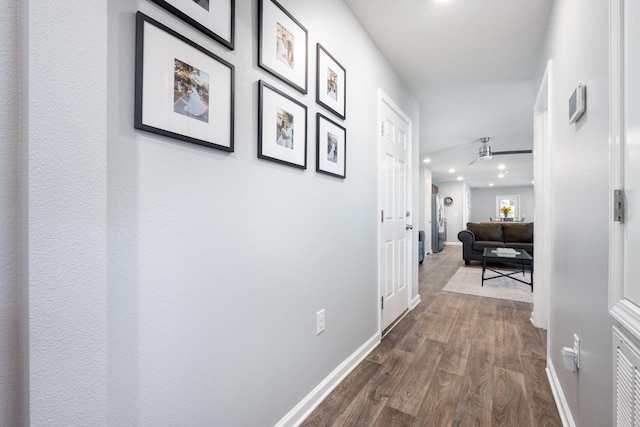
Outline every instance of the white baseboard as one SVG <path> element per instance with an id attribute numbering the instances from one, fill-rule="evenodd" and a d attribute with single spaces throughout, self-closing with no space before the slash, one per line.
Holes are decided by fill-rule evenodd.
<path id="1" fill-rule="evenodd" d="M 569 407 L 552 362 L 550 358 L 548 358 L 546 372 L 554 398 L 563 426 L 576 427 L 576 425 L 574 421 Z"/>
<path id="2" fill-rule="evenodd" d="M 462 246 L 462 242 L 444 242 L 445 246 Z"/>
<path id="3" fill-rule="evenodd" d="M 412 311 L 421 301 L 420 295 L 418 294 L 412 299 L 411 303 L 411 307 L 410 305 L 409 311 Z"/>
<path id="4" fill-rule="evenodd" d="M 276 427 L 291 427 L 299 426 L 311 413 L 346 377 L 359 364 L 378 346 L 381 341 L 380 331 L 378 331 L 332 372 L 286 415 L 276 425 Z"/>

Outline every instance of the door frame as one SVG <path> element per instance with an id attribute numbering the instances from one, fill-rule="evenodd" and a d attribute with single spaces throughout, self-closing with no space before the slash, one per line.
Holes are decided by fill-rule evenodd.
<path id="1" fill-rule="evenodd" d="M 412 121 L 409 117 L 382 89 L 378 89 L 377 146 L 377 165 L 376 169 L 377 177 L 377 197 L 378 201 L 377 205 L 376 218 L 379 218 L 382 202 L 380 199 L 380 191 L 382 187 L 381 179 L 381 170 L 382 166 L 380 153 L 382 149 L 382 129 L 381 124 L 383 120 L 382 113 L 382 104 L 384 103 L 396 113 L 402 120 L 406 122 L 408 127 L 407 138 L 407 177 L 405 190 L 408 200 L 407 205 L 413 210 L 414 197 L 412 192 L 413 168 L 413 134 Z M 417 246 L 413 243 L 417 241 L 418 224 L 413 224 L 418 219 L 415 216 L 416 212 L 411 211 L 411 220 L 414 228 L 407 238 L 408 240 L 408 245 L 406 261 L 407 283 L 408 289 L 407 293 L 406 310 L 401 314 L 399 318 L 392 322 L 386 330 L 386 333 L 390 332 L 409 311 L 411 307 L 413 282 L 413 267 L 414 256 L 417 252 Z M 378 292 L 377 303 L 378 327 L 378 332 L 382 335 L 382 309 L 380 303 L 383 294 L 380 274 L 381 258 L 381 249 L 380 245 L 381 239 L 381 229 L 380 222 L 378 222 L 377 233 L 377 269 L 376 273 Z"/>
<path id="2" fill-rule="evenodd" d="M 532 322 L 538 328 L 548 329 L 550 322 L 550 293 L 553 277 L 552 273 L 553 247 L 551 239 L 553 235 L 551 214 L 552 194 L 553 188 L 551 175 L 553 171 L 549 128 L 552 115 L 552 107 L 549 101 L 551 97 L 553 61 L 549 60 L 546 66 L 534 107 L 534 202 L 535 206 L 534 225 L 534 257 L 536 265 L 533 278 L 535 283 L 533 303 Z M 548 341 L 552 335 L 548 334 Z M 549 343 L 546 348 L 550 348 Z"/>

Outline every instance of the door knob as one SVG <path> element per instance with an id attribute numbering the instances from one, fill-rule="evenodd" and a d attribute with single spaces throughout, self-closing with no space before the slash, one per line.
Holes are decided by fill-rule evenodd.
<path id="1" fill-rule="evenodd" d="M 409 224 L 406 225 L 406 230 L 412 230 L 413 228 L 413 226 Z"/>

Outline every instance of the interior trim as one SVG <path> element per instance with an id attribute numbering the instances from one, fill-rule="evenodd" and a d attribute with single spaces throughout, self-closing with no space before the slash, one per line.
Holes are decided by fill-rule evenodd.
<path id="1" fill-rule="evenodd" d="M 553 365 L 551 358 L 548 358 L 546 371 L 550 386 L 563 426 L 576 427 L 576 423 L 573 419 L 569 406 L 564 396 L 565 396 Z"/>
<path id="2" fill-rule="evenodd" d="M 299 426 L 311 413 L 346 377 L 350 373 L 381 343 L 381 337 L 378 331 L 337 367 L 319 384 L 276 424 L 275 427 Z"/>
<path id="3" fill-rule="evenodd" d="M 534 274 L 534 282 L 538 284 L 534 290 L 534 297 L 532 318 L 534 326 L 545 329 L 549 329 L 551 324 L 550 317 L 550 290 L 553 286 L 553 278 L 551 273 L 553 256 L 553 224 L 551 212 L 553 189 L 552 166 L 552 144 L 550 131 L 553 123 L 553 105 L 550 105 L 549 100 L 552 96 L 553 70 L 553 60 L 548 60 L 538 93 L 534 109 L 534 190 L 535 216 L 534 241 L 536 242 L 533 255 L 536 261 L 536 266 Z M 549 352 L 551 347 L 549 338 L 546 345 Z"/>

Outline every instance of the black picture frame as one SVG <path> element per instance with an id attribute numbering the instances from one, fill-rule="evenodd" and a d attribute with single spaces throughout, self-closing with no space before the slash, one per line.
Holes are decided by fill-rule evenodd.
<path id="1" fill-rule="evenodd" d="M 303 169 L 307 169 L 307 107 L 299 101 L 261 80 L 259 86 L 258 148 L 258 158 L 264 159 Z"/>
<path id="2" fill-rule="evenodd" d="M 275 0 L 259 0 L 259 32 L 258 65 L 265 70 L 302 93 L 307 95 L 308 87 L 308 30 Z"/>
<path id="3" fill-rule="evenodd" d="M 319 43 L 317 43 L 316 80 L 316 102 L 330 111 L 343 120 L 346 118 L 346 69 Z"/>
<path id="4" fill-rule="evenodd" d="M 320 113 L 316 113 L 316 171 L 325 174 L 344 179 L 346 178 L 346 156 L 347 152 L 346 139 L 346 128 Z"/>
<path id="5" fill-rule="evenodd" d="M 224 46 L 232 50 L 234 49 L 235 31 L 235 0 L 209 0 L 201 2 L 192 0 L 150 0 L 165 9 Z"/>
<path id="6" fill-rule="evenodd" d="M 134 128 L 200 145 L 230 152 L 234 152 L 234 96 L 235 70 L 233 65 L 141 12 L 136 13 L 135 104 Z M 167 81 L 174 83 L 171 89 L 167 89 Z"/>

